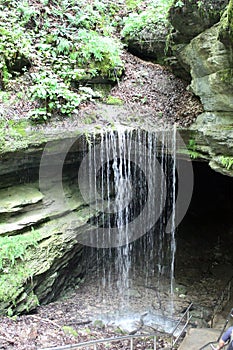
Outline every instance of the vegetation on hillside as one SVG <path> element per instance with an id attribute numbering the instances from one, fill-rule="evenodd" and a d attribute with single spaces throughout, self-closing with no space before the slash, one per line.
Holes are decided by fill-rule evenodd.
<path id="1" fill-rule="evenodd" d="M 0 98 L 4 105 L 31 100 L 27 116 L 34 122 L 45 122 L 54 115 L 69 116 L 78 112 L 79 105 L 87 100 L 100 99 L 104 97 L 100 91 L 95 91 L 92 84 L 94 81 L 115 83 L 121 76 L 124 70 L 124 65 L 121 56 L 123 46 L 119 38 L 134 31 L 140 30 L 142 26 L 148 25 L 164 18 L 169 5 L 173 1 L 159 0 L 144 1 L 138 0 L 119 0 L 115 2 L 107 0 L 78 1 L 68 0 L 0 0 L 0 33 L 1 37 L 0 46 Z M 0 121 L 2 130 L 8 128 L 8 120 L 13 118 L 0 104 Z"/>
<path id="2" fill-rule="evenodd" d="M 161 29 L 164 25 L 169 26 L 168 13 L 169 9 L 174 2 L 174 0 L 162 0 L 155 2 L 151 2 L 146 9 L 142 11 L 129 13 L 129 14 L 123 21 L 124 25 L 121 33 L 123 37 L 129 37 L 132 35 L 138 35 L 143 29 L 147 28 L 148 30 L 153 32 L 154 27 L 161 25 Z"/>

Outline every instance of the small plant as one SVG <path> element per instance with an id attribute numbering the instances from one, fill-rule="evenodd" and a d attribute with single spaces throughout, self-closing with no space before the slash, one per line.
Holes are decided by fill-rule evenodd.
<path id="1" fill-rule="evenodd" d="M 121 75 L 123 69 L 123 65 L 121 59 L 120 60 L 121 47 L 119 43 L 113 39 L 98 35 L 95 31 L 80 30 L 78 36 L 78 46 L 76 49 L 76 60 L 79 67 L 84 67 L 82 66 L 88 65 L 88 69 L 97 69 L 98 74 L 104 77 L 107 77 L 113 80 L 117 80 L 117 76 Z"/>
<path id="2" fill-rule="evenodd" d="M 76 92 L 70 89 L 68 85 L 63 81 L 58 79 L 57 75 L 52 72 L 44 72 L 40 73 L 33 74 L 35 85 L 31 87 L 31 98 L 34 100 L 38 100 L 42 107 L 36 109 L 30 113 L 30 118 L 35 121 L 40 122 L 46 121 L 49 118 L 55 113 L 58 113 L 63 115 L 70 116 L 80 104 L 84 100 L 101 97 L 98 92 L 94 92 L 91 88 L 87 87 L 80 87 Z"/>
<path id="3" fill-rule="evenodd" d="M 194 139 L 190 139 L 188 145 L 188 149 L 191 150 L 195 151 L 196 149 L 196 143 Z"/>
<path id="4" fill-rule="evenodd" d="M 199 155 L 197 151 L 196 150 L 196 143 L 194 139 L 190 139 L 187 147 L 188 148 L 189 156 L 193 159 L 199 158 L 198 157 Z"/>
<path id="5" fill-rule="evenodd" d="M 7 266 L 13 267 L 18 259 L 23 260 L 24 260 L 24 256 L 28 247 L 31 246 L 37 246 L 38 235 L 33 229 L 30 234 L 24 235 L 6 236 L 4 237 L 0 236 L 0 270 L 5 270 L 3 269 L 9 267 Z"/>
<path id="6" fill-rule="evenodd" d="M 223 156 L 221 156 L 220 160 L 222 165 L 228 170 L 230 170 L 232 168 L 233 164 L 233 157 Z"/>
<path id="7" fill-rule="evenodd" d="M 126 0 L 126 5 L 129 10 L 134 10 L 143 2 L 140 0 Z"/>
<path id="8" fill-rule="evenodd" d="M 163 113 L 164 112 L 160 111 L 159 110 L 158 115 L 161 119 L 163 117 Z"/>
<path id="9" fill-rule="evenodd" d="M 198 0 L 197 2 L 198 8 L 201 8 L 204 4 L 205 3 L 201 0 Z"/>
<path id="10" fill-rule="evenodd" d="M 122 99 L 121 98 L 110 95 L 109 95 L 106 100 L 106 102 L 105 100 L 106 104 L 113 105 L 123 105 L 124 103 Z"/>
<path id="11" fill-rule="evenodd" d="M 177 7 L 183 7 L 184 6 L 184 2 L 180 0 L 176 1 L 176 2 L 174 6 Z"/>
<path id="12" fill-rule="evenodd" d="M 63 326 L 62 329 L 66 334 L 69 334 L 75 337 L 79 336 L 78 335 L 78 333 L 73 327 L 67 326 Z"/>
<path id="13" fill-rule="evenodd" d="M 19 12 L 22 23 L 22 24 L 27 25 L 30 21 L 33 17 L 34 18 L 37 13 L 37 11 L 35 7 L 29 5 L 28 1 L 23 0 L 20 4 L 20 1 L 17 7 L 17 11 Z"/>
<path id="14" fill-rule="evenodd" d="M 45 120 L 49 117 L 55 112 L 59 112 L 63 114 L 69 115 L 78 107 L 82 100 L 81 96 L 70 90 L 64 82 L 58 80 L 56 76 L 51 72 L 42 72 L 41 74 L 39 73 L 33 75 L 34 80 L 36 84 L 31 87 L 31 98 L 34 100 L 38 100 L 42 105 L 42 107 L 37 109 L 31 114 L 31 118 L 35 120 Z"/>

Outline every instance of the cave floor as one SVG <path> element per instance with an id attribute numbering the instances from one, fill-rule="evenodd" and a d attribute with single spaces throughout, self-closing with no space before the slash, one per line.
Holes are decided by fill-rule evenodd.
<path id="1" fill-rule="evenodd" d="M 95 339 L 113 337 L 135 332 L 147 334 L 156 332 L 158 337 L 158 349 L 165 349 L 171 337 L 165 336 L 158 324 L 162 322 L 164 326 L 173 328 L 179 318 L 190 303 L 194 302 L 191 323 L 191 327 L 209 327 L 207 322 L 219 292 L 218 282 L 215 278 L 213 289 L 213 282 L 208 275 L 198 282 L 193 283 L 188 287 L 176 281 L 174 285 L 174 297 L 172 302 L 170 296 L 170 284 L 169 280 L 160 281 L 160 285 L 156 284 L 153 278 L 149 276 L 145 285 L 138 271 L 136 281 L 132 281 L 125 296 L 131 305 L 129 309 L 124 305 L 120 310 L 119 306 L 125 299 L 118 290 L 117 280 L 113 281 L 109 290 L 107 282 L 105 288 L 96 282 L 101 280 L 99 273 L 90 272 L 82 283 L 66 292 L 60 299 L 47 305 L 40 306 L 33 314 L 20 316 L 16 318 L 0 317 L 0 349 L 6 349 L 31 350 L 46 347 L 68 345 Z M 137 343 L 137 349 L 147 349 L 153 343 L 148 337 L 147 343 Z M 122 349 L 122 344 L 114 343 L 113 349 Z M 130 349 L 129 345 L 125 343 L 123 349 Z M 170 316 L 171 308 L 173 309 L 173 317 Z M 100 345 L 99 349 L 106 349 Z"/>

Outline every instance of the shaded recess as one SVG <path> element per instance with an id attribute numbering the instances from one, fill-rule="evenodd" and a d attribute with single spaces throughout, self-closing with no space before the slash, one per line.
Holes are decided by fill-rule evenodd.
<path id="1" fill-rule="evenodd" d="M 222 279 L 226 283 L 232 276 L 232 263 L 233 263 L 231 247 L 233 236 L 232 212 L 233 184 L 232 178 L 223 175 L 214 171 L 204 162 L 193 162 L 194 176 L 194 191 L 189 209 L 185 217 L 179 227 L 177 233 L 176 275 L 177 279 L 186 285 L 204 278 Z"/>

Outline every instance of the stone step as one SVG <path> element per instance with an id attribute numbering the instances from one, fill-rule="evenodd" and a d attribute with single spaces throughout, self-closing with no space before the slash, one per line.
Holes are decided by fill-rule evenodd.
<path id="1" fill-rule="evenodd" d="M 220 334 L 220 330 L 218 330 L 210 328 L 191 328 L 187 333 L 183 341 L 178 349 L 181 350 L 197 350 L 209 342 L 216 341 L 217 341 L 218 338 Z M 211 347 L 207 347 L 206 350 L 211 350 Z"/>

